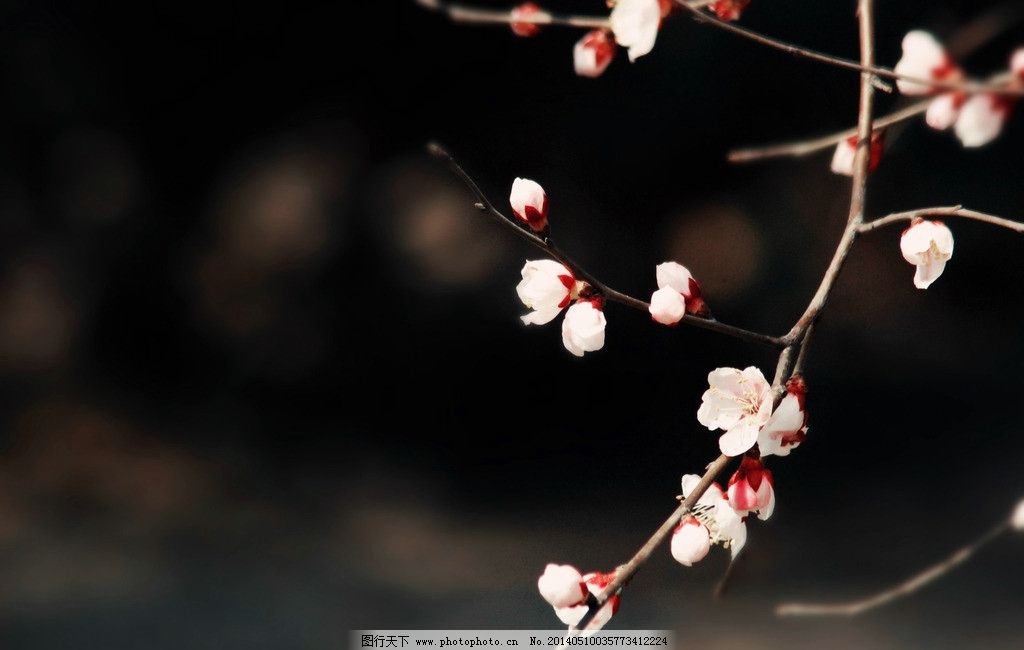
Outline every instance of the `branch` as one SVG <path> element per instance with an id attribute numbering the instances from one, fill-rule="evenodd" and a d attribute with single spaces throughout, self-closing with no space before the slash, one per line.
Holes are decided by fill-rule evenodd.
<path id="1" fill-rule="evenodd" d="M 730 151 L 727 156 L 727 161 L 735 163 L 744 163 L 779 157 L 799 157 L 829 148 L 849 138 L 857 135 L 857 126 L 850 129 L 815 138 L 772 145 L 748 147 Z M 873 130 L 881 130 L 926 112 L 933 98 L 915 103 L 878 119 L 873 122 Z"/>
<path id="2" fill-rule="evenodd" d="M 1010 529 L 1010 522 L 1005 520 L 975 541 L 960 549 L 946 559 L 901 583 L 867 598 L 850 602 L 826 604 L 820 603 L 786 603 L 778 605 L 775 610 L 776 616 L 843 616 L 852 617 L 887 604 L 915 592 L 948 573 L 966 561 L 983 547 Z"/>
<path id="3" fill-rule="evenodd" d="M 494 218 L 501 224 L 509 228 L 519 236 L 555 259 L 571 270 L 577 278 L 586 282 L 608 300 L 639 310 L 648 311 L 649 303 L 612 288 L 599 280 L 571 259 L 553 243 L 550 238 L 544 239 L 523 227 L 518 221 L 507 216 L 498 210 L 469 175 L 442 146 L 436 143 L 429 143 L 426 148 L 435 157 L 445 162 L 456 176 L 462 180 L 477 198 L 476 207 Z M 780 338 L 715 321 L 686 314 L 680 322 L 693 326 L 747 341 L 779 347 L 784 345 Z"/>
<path id="4" fill-rule="evenodd" d="M 880 77 L 907 81 L 930 87 L 973 94 L 982 93 L 990 93 L 1002 95 L 1024 96 L 1024 89 L 982 82 L 960 81 L 947 81 L 931 79 L 925 79 L 897 73 L 891 69 L 875 65 L 874 63 L 857 62 L 782 41 L 718 18 L 694 8 L 683 0 L 676 0 L 676 4 L 688 12 L 699 22 L 708 24 L 768 47 L 779 50 L 798 57 L 806 58 L 842 68 L 854 70 Z"/>
<path id="5" fill-rule="evenodd" d="M 442 0 L 416 0 L 417 4 L 426 9 L 445 14 L 454 22 L 477 24 L 499 24 L 522 23 L 540 25 L 552 25 L 576 27 L 591 29 L 610 29 L 610 22 L 608 16 L 592 16 L 561 14 L 556 14 L 543 11 L 531 14 L 514 15 L 511 10 L 507 11 L 478 8 Z"/>
<path id="6" fill-rule="evenodd" d="M 862 224 L 857 230 L 861 233 L 867 233 L 884 226 L 903 221 L 907 221 L 928 216 L 959 217 L 974 220 L 1009 229 L 1019 233 L 1024 233 L 1024 223 L 985 213 L 967 209 L 959 206 L 925 208 L 895 213 Z"/>

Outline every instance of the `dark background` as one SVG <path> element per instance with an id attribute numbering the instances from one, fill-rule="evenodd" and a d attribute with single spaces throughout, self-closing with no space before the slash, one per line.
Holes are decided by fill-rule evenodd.
<path id="1" fill-rule="evenodd" d="M 607 571 L 628 557 L 673 507 L 680 474 L 699 471 L 717 453 L 716 438 L 694 419 L 708 371 L 718 366 L 774 368 L 771 351 L 691 328 L 656 327 L 644 315 L 610 305 L 606 348 L 579 361 L 562 349 L 558 324 L 523 328 L 514 289 L 522 262 L 540 255 L 475 213 L 465 190 L 422 151 L 430 138 L 446 142 L 502 207 L 514 176 L 534 177 L 548 189 L 557 240 L 584 265 L 615 287 L 645 298 L 654 288 L 654 264 L 673 258 L 693 269 L 721 320 L 776 334 L 789 328 L 813 292 L 844 224 L 850 181 L 828 172 L 829 153 L 742 167 L 723 162 L 730 147 L 816 135 L 853 125 L 858 75 L 798 60 L 677 17 L 665 26 L 652 53 L 630 66 L 623 52 L 597 81 L 573 76 L 571 50 L 580 32 L 554 28 L 526 41 L 501 28 L 455 25 L 410 3 L 22 2 L 0 8 L 3 115 L 0 167 L 0 646 L 14 648 L 337 648 L 352 628 L 551 628 L 559 625 L 533 584 L 547 560 Z M 772 461 L 779 503 L 770 523 L 755 522 L 728 598 L 713 604 L 709 592 L 726 565 L 722 550 L 688 570 L 660 550 L 628 589 L 612 628 L 679 628 L 692 645 L 710 648 L 1024 647 L 1022 539 L 1000 539 L 962 570 L 909 600 L 854 621 L 775 621 L 770 609 L 780 599 L 857 597 L 902 578 L 977 536 L 1023 496 L 1021 402 L 1023 241 L 1011 232 L 958 221 L 955 257 L 931 290 L 917 291 L 898 249 L 899 226 L 864 237 L 849 261 L 815 337 L 808 368 L 811 437 L 792 457 Z M 1024 217 L 1024 117 L 1016 114 L 996 143 L 975 151 L 915 120 L 896 132 L 869 187 L 868 214 L 957 203 L 1011 217 Z M 742 21 L 754 29 L 847 57 L 856 57 L 854 2 L 754 0 Z M 892 66 L 905 31 L 924 26 L 945 37 L 989 6 L 966 1 L 878 3 L 878 61 Z M 978 76 L 1006 67 L 1009 51 L 1024 40 L 1021 22 L 963 61 Z M 600 1 L 552 3 L 552 7 L 600 14 Z M 880 112 L 900 99 L 881 94 Z"/>

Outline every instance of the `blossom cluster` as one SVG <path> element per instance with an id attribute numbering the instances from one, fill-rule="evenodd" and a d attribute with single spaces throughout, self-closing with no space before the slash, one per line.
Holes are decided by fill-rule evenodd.
<path id="1" fill-rule="evenodd" d="M 649 53 L 653 48 L 664 19 L 678 8 L 674 0 L 614 0 L 608 28 L 595 29 L 587 33 L 575 44 L 573 52 L 574 68 L 578 75 L 586 77 L 597 77 L 603 74 L 614 58 L 617 47 L 624 47 L 631 62 Z M 536 36 L 540 31 L 539 25 L 534 22 L 523 22 L 527 18 L 544 14 L 543 10 L 535 2 L 526 2 L 512 10 L 511 29 L 516 35 L 526 37 Z M 751 0 L 715 0 L 707 7 L 722 20 L 737 20 Z"/>

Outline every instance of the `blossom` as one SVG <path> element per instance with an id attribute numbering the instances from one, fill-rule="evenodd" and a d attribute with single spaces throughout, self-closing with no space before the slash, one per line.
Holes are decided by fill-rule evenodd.
<path id="1" fill-rule="evenodd" d="M 575 567 L 568 565 L 558 565 L 550 562 L 546 567 L 544 572 L 537 581 L 538 589 L 544 599 L 555 608 L 571 607 L 586 601 L 588 591 L 580 573 Z"/>
<path id="2" fill-rule="evenodd" d="M 709 312 L 703 299 L 700 286 L 686 267 L 674 262 L 667 262 L 656 266 L 656 278 L 659 289 L 652 294 L 649 310 L 654 320 L 665 325 L 673 325 L 679 322 L 687 312 L 706 317 Z"/>
<path id="3" fill-rule="evenodd" d="M 955 123 L 954 130 L 964 147 L 971 148 L 979 147 L 989 143 L 998 136 L 1009 113 L 1010 103 L 1006 98 L 988 93 L 973 95 L 963 103 Z"/>
<path id="4" fill-rule="evenodd" d="M 953 251 L 953 239 L 951 231 L 940 221 L 928 221 L 918 218 L 913 220 L 911 226 L 903 232 L 900 243 L 901 252 L 908 263 L 913 264 L 917 267 L 914 279 L 915 286 L 920 289 L 927 289 L 942 273 L 946 262 L 951 258 Z"/>
<path id="5" fill-rule="evenodd" d="M 932 34 L 922 30 L 914 30 L 906 34 L 902 42 L 903 55 L 894 68 L 896 74 L 924 80 L 954 80 L 963 75 L 948 55 L 944 48 Z M 933 87 L 913 81 L 897 78 L 897 87 L 904 95 L 927 95 L 935 91 Z"/>
<path id="6" fill-rule="evenodd" d="M 727 497 L 716 483 L 712 483 L 691 509 L 693 516 L 709 530 L 711 543 L 720 545 L 730 550 L 734 559 L 746 542 L 746 526 L 741 516 L 732 508 Z M 683 497 L 687 496 L 695 489 L 701 478 L 695 474 L 683 475 L 681 482 Z"/>
<path id="7" fill-rule="evenodd" d="M 1020 79 L 1024 80 L 1024 47 L 1020 47 L 1013 52 L 1010 59 L 1010 69 L 1013 74 Z"/>
<path id="8" fill-rule="evenodd" d="M 512 32 L 516 35 L 522 37 L 532 37 L 540 33 L 541 28 L 539 24 L 530 22 L 521 22 L 522 18 L 528 16 L 536 16 L 544 13 L 536 3 L 532 2 L 524 2 L 524 3 L 512 9 L 511 14 L 512 19 L 510 25 Z"/>
<path id="9" fill-rule="evenodd" d="M 857 136 L 851 136 L 837 144 L 831 164 L 831 170 L 836 174 L 852 176 L 858 141 Z M 882 137 L 881 132 L 872 132 L 869 150 L 869 172 L 875 171 L 880 163 L 883 151 Z"/>
<path id="10" fill-rule="evenodd" d="M 952 92 L 940 95 L 930 102 L 925 115 L 926 123 L 932 128 L 939 130 L 944 130 L 954 125 L 967 98 L 962 92 Z"/>
<path id="11" fill-rule="evenodd" d="M 786 456 L 806 438 L 807 426 L 807 415 L 805 403 L 806 385 L 801 376 L 794 376 L 786 384 L 787 393 L 773 412 L 771 417 L 759 432 L 757 442 L 760 455 L 765 456 L 773 455 Z"/>
<path id="12" fill-rule="evenodd" d="M 612 61 L 615 50 L 615 44 L 605 30 L 598 29 L 587 33 L 574 45 L 574 67 L 577 75 L 594 78 L 599 76 L 605 71 Z"/>
<path id="13" fill-rule="evenodd" d="M 720 20 L 727 21 L 734 21 L 739 19 L 742 12 L 750 2 L 752 0 L 715 0 L 710 7 Z"/>
<path id="14" fill-rule="evenodd" d="M 1024 499 L 1022 499 L 1016 506 L 1011 516 L 1010 521 L 1011 527 L 1019 531 L 1024 531 Z"/>
<path id="15" fill-rule="evenodd" d="M 651 51 L 654 46 L 661 20 L 661 9 L 658 0 L 618 0 L 610 16 L 611 28 L 618 44 L 628 49 L 628 55 L 631 62 Z"/>
<path id="16" fill-rule="evenodd" d="M 548 210 L 548 203 L 547 196 L 542 186 L 534 181 L 523 178 L 516 178 L 513 183 L 510 194 L 510 203 L 516 217 L 536 232 L 545 232 L 548 228 L 547 214 Z"/>
<path id="17" fill-rule="evenodd" d="M 719 441 L 721 452 L 729 456 L 738 456 L 749 450 L 757 441 L 759 431 L 772 415 L 772 398 L 770 385 L 757 367 L 749 367 L 741 371 L 734 368 L 717 368 L 708 375 L 709 389 L 702 395 L 702 403 L 697 414 L 698 422 L 712 430 L 720 429 L 724 432 Z"/>
<path id="18" fill-rule="evenodd" d="M 709 551 L 711 545 L 709 529 L 694 517 L 687 515 L 679 524 L 674 531 L 671 540 L 670 548 L 673 558 L 685 566 L 691 566 L 705 557 Z"/>
<path id="19" fill-rule="evenodd" d="M 522 279 L 516 289 L 520 299 L 532 312 L 521 317 L 525 324 L 543 325 L 554 319 L 578 295 L 581 283 L 577 282 L 571 271 L 561 264 L 552 260 L 537 260 L 526 262 L 521 271 Z"/>
<path id="20" fill-rule="evenodd" d="M 562 333 L 564 347 L 576 356 L 582 357 L 584 353 L 599 350 L 604 346 L 606 321 L 602 309 L 603 305 L 601 299 L 579 300 L 568 309 L 563 320 Z"/>
<path id="21" fill-rule="evenodd" d="M 601 629 L 619 609 L 620 596 L 616 594 L 610 597 L 585 627 L 585 631 L 596 631 Z M 555 608 L 555 613 L 564 624 L 571 626 L 576 626 L 587 612 L 589 608 L 585 600 L 581 603 L 571 606 Z M 613 581 L 616 573 L 605 573 L 593 572 L 582 576 L 584 584 L 589 592 L 597 596 Z"/>
<path id="22" fill-rule="evenodd" d="M 729 503 L 738 514 L 743 515 L 752 512 L 756 512 L 759 519 L 766 520 L 770 517 L 774 509 L 775 499 L 772 473 L 766 469 L 760 459 L 749 456 L 744 456 L 738 469 L 729 480 L 727 492 Z"/>

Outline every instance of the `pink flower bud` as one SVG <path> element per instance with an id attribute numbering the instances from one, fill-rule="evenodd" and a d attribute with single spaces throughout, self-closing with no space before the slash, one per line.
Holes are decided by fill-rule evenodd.
<path id="1" fill-rule="evenodd" d="M 655 299 L 652 295 L 651 308 L 652 317 L 658 322 L 669 325 L 676 324 L 683 316 L 670 320 L 678 310 L 678 302 L 670 298 L 668 294 L 662 290 L 668 288 L 679 294 L 683 301 L 685 308 L 685 312 L 707 318 L 710 313 L 703 299 L 700 285 L 687 268 L 675 262 L 666 262 L 656 266 L 656 278 L 660 296 L 657 300 L 659 305 L 658 314 L 654 308 Z"/>
<path id="2" fill-rule="evenodd" d="M 574 45 L 574 67 L 577 75 L 593 78 L 600 76 L 610 64 L 614 56 L 615 50 L 615 44 L 606 31 L 598 29 L 587 33 Z"/>
<path id="3" fill-rule="evenodd" d="M 510 26 L 513 33 L 518 36 L 523 37 L 532 37 L 538 35 L 541 29 L 540 25 L 532 22 L 517 22 L 517 20 L 527 16 L 535 16 L 543 13 L 540 7 L 535 2 L 526 2 L 511 10 L 512 19 Z"/>
<path id="4" fill-rule="evenodd" d="M 748 6 L 751 0 L 715 0 L 711 6 L 711 10 L 717 15 L 720 20 L 727 21 L 734 21 L 739 19 L 743 10 Z"/>
<path id="5" fill-rule="evenodd" d="M 687 515 L 676 528 L 671 539 L 670 549 L 672 555 L 675 560 L 688 567 L 701 560 L 708 554 L 711 545 L 710 532 L 706 526 L 693 517 Z"/>
<path id="6" fill-rule="evenodd" d="M 739 468 L 733 475 L 728 484 L 728 497 L 730 504 L 738 514 L 743 515 L 755 511 L 760 519 L 765 520 L 769 518 L 773 511 L 775 503 L 772 474 L 769 470 L 765 469 L 761 460 L 750 456 L 744 456 Z"/>
<path id="7" fill-rule="evenodd" d="M 907 33 L 902 42 L 903 55 L 893 70 L 898 74 L 919 79 L 945 81 L 955 80 L 962 76 L 962 73 L 949 57 L 944 48 L 932 34 L 921 30 L 915 30 Z M 936 91 L 933 87 L 912 81 L 897 79 L 897 87 L 904 95 L 926 95 Z"/>
<path id="8" fill-rule="evenodd" d="M 858 140 L 856 136 L 852 136 L 838 143 L 831 164 L 831 170 L 836 174 L 852 176 Z M 869 172 L 875 171 L 879 165 L 882 157 L 883 151 L 882 133 L 875 130 L 872 134 L 869 149 Z"/>
<path id="9" fill-rule="evenodd" d="M 989 143 L 999 135 L 1009 113 L 1010 103 L 1005 97 L 989 94 L 980 94 L 970 97 L 962 106 L 955 124 L 954 130 L 964 147 L 971 148 L 979 147 Z"/>
<path id="10" fill-rule="evenodd" d="M 954 244 L 952 233 L 941 221 L 927 221 L 920 219 L 915 219 L 910 227 L 902 233 L 900 244 L 901 252 L 907 262 L 916 266 L 914 284 L 919 289 L 926 289 L 942 274 L 945 264 L 952 256 Z"/>
<path id="11" fill-rule="evenodd" d="M 586 631 L 594 631 L 602 629 L 619 609 L 620 599 L 619 594 L 610 597 L 585 628 Z M 588 591 L 595 596 L 599 595 L 615 577 L 615 573 L 603 573 L 593 572 L 583 576 L 584 583 Z M 555 608 L 555 613 L 565 625 L 576 626 L 590 608 L 584 603 L 569 607 Z"/>
<path id="12" fill-rule="evenodd" d="M 536 232 L 545 233 L 548 228 L 547 214 L 548 210 L 548 202 L 546 194 L 542 186 L 534 181 L 523 178 L 516 178 L 513 183 L 510 194 L 510 203 L 516 217 Z"/>
<path id="13" fill-rule="evenodd" d="M 576 568 L 569 565 L 560 565 L 549 563 L 537 583 L 539 592 L 545 600 L 555 608 L 570 607 L 585 602 L 588 593 L 581 574 Z"/>

